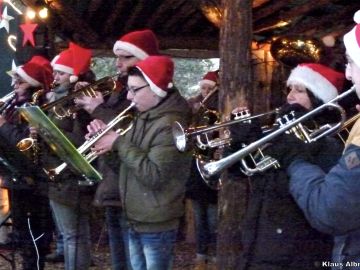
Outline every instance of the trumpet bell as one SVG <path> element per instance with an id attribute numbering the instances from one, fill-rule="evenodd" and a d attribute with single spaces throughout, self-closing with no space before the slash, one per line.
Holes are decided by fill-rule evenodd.
<path id="1" fill-rule="evenodd" d="M 207 163 L 204 159 L 198 158 L 196 159 L 196 163 L 199 173 L 204 181 L 211 189 L 216 190 L 220 190 L 223 184 L 221 179 L 220 175 L 213 175 L 207 174 L 206 170 L 204 170 L 204 167 Z"/>
<path id="2" fill-rule="evenodd" d="M 30 138 L 25 138 L 19 141 L 16 146 L 17 146 L 18 149 L 22 152 L 23 152 L 27 151 L 33 147 L 34 143 L 34 139 L 33 139 L 29 137 Z"/>
<path id="3" fill-rule="evenodd" d="M 179 151 L 183 152 L 187 150 L 188 148 L 188 141 L 185 130 L 182 126 L 178 121 L 175 121 L 172 126 L 172 132 L 175 143 L 176 146 Z"/>

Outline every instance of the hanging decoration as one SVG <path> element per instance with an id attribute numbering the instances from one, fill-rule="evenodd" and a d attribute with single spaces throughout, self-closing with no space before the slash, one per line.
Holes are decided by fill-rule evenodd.
<path id="1" fill-rule="evenodd" d="M 29 42 L 34 48 L 35 44 L 34 37 L 34 32 L 35 30 L 38 26 L 38 24 L 32 23 L 24 23 L 26 24 L 21 24 L 20 27 L 24 34 L 22 46 L 24 47 L 27 42 Z"/>
<path id="2" fill-rule="evenodd" d="M 9 32 L 9 21 L 14 19 L 14 17 L 8 15 L 7 7 L 6 5 L 2 14 L 1 13 L 0 29 L 3 28 L 5 28 L 7 32 L 8 34 Z"/>

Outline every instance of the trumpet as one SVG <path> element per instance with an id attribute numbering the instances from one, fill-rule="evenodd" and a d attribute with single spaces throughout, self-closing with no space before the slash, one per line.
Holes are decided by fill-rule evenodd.
<path id="1" fill-rule="evenodd" d="M 245 110 L 241 112 L 236 114 L 233 120 L 209 126 L 190 127 L 185 130 L 179 122 L 175 121 L 172 126 L 172 132 L 175 142 L 177 149 L 182 152 L 186 151 L 190 148 L 189 141 L 194 137 L 196 137 L 196 146 L 202 150 L 209 148 L 215 148 L 225 146 L 231 142 L 231 138 L 218 138 L 210 139 L 209 133 L 232 125 L 244 122 L 248 122 L 254 119 L 270 115 L 279 113 L 279 108 L 277 108 L 269 112 L 259 114 L 251 116 L 248 110 Z M 201 135 L 204 135 L 206 141 L 203 141 Z"/>
<path id="2" fill-rule="evenodd" d="M 133 101 L 129 106 L 120 113 L 112 120 L 107 124 L 105 129 L 102 130 L 94 135 L 89 139 L 82 144 L 77 150 L 81 154 L 83 155 L 86 160 L 90 163 L 98 157 L 98 153 L 91 151 L 91 147 L 108 132 L 120 123 L 126 120 L 132 120 L 132 115 L 127 113 L 136 105 Z M 59 174 L 67 167 L 67 163 L 63 163 L 55 168 L 47 171 L 51 178 Z M 126 126 L 119 128 L 115 132 L 121 136 L 128 132 L 132 128 L 133 124 L 132 122 Z"/>
<path id="3" fill-rule="evenodd" d="M 349 89 L 328 102 L 316 108 L 296 119 L 284 124 L 278 129 L 272 132 L 259 140 L 252 143 L 228 156 L 217 161 L 210 161 L 200 160 L 198 164 L 199 172 L 203 178 L 208 179 L 221 173 L 225 169 L 233 165 L 238 161 L 243 159 L 255 150 L 260 148 L 275 138 L 282 134 L 300 126 L 299 130 L 302 131 L 305 142 L 309 143 L 314 142 L 325 136 L 338 132 L 345 123 L 346 118 L 344 109 L 335 102 L 337 102 L 355 91 L 355 85 Z M 310 119 L 322 111 L 328 108 L 335 108 L 339 113 L 341 118 L 339 122 L 335 124 L 326 124 L 308 134 L 305 129 L 301 127 L 301 123 Z"/>
<path id="4" fill-rule="evenodd" d="M 118 75 L 117 73 L 116 75 L 103 77 L 103 78 L 98 80 L 92 84 L 90 84 L 67 95 L 54 101 L 44 105 L 40 107 L 44 111 L 52 110 L 58 119 L 63 119 L 71 116 L 75 113 L 77 109 L 72 101 L 78 96 L 85 95 L 91 97 L 95 97 L 95 91 L 101 92 L 103 96 L 110 95 L 117 87 L 117 82 L 115 79 Z"/>
<path id="5" fill-rule="evenodd" d="M 1 115 L 5 114 L 8 109 L 11 105 L 12 102 L 16 97 L 15 91 L 12 91 L 0 99 L 0 115 Z"/>

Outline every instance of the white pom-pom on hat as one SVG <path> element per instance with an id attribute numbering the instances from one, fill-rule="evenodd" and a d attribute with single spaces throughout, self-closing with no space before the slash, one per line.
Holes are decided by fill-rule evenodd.
<path id="1" fill-rule="evenodd" d="M 354 20 L 357 24 L 347 33 L 344 36 L 343 40 L 346 50 L 347 53 L 350 57 L 356 64 L 356 65 L 360 67 L 360 10 L 358 10 L 354 15 Z"/>
<path id="2" fill-rule="evenodd" d="M 360 10 L 358 10 L 354 15 L 354 21 L 358 24 L 360 24 Z"/>

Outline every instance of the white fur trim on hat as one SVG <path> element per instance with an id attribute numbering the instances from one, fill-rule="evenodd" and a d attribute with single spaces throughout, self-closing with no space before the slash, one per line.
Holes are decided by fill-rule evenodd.
<path id="1" fill-rule="evenodd" d="M 212 86 L 215 86 L 216 84 L 216 82 L 211 80 L 205 79 L 200 81 L 200 86 L 204 84 L 208 84 Z"/>
<path id="2" fill-rule="evenodd" d="M 115 42 L 113 49 L 114 54 L 117 55 L 117 50 L 121 49 L 126 51 L 130 53 L 141 60 L 142 60 L 149 56 L 148 55 L 147 53 L 138 47 L 130 43 L 119 40 Z"/>
<path id="3" fill-rule="evenodd" d="M 287 86 L 298 83 L 302 84 L 314 94 L 314 95 L 325 103 L 336 97 L 338 93 L 336 87 L 329 81 L 319 73 L 308 67 L 302 66 L 298 66 L 292 71 L 287 81 Z"/>
<path id="4" fill-rule="evenodd" d="M 34 79 L 26 73 L 22 67 L 23 66 L 19 66 L 16 71 L 17 74 L 28 83 L 32 86 L 34 87 L 41 86 L 41 83 L 38 81 Z"/>
<path id="5" fill-rule="evenodd" d="M 162 98 L 166 96 L 167 94 L 167 92 L 162 89 L 152 82 L 152 81 L 137 65 L 137 67 L 141 72 L 145 79 L 148 83 L 150 85 L 150 89 L 157 95 Z"/>
<path id="6" fill-rule="evenodd" d="M 360 25 L 356 25 L 351 31 L 344 35 L 344 38 L 343 38 L 347 53 L 356 64 L 356 65 L 360 67 L 360 45 L 357 40 L 356 37 L 356 28 L 360 26 Z M 354 16 L 354 20 L 356 23 L 360 23 L 360 10 L 356 12 Z"/>
<path id="7" fill-rule="evenodd" d="M 54 64 L 53 66 L 53 70 L 58 71 L 64 72 L 69 74 L 73 74 L 74 73 L 74 69 L 70 67 L 64 65 L 58 64 Z"/>
<path id="8" fill-rule="evenodd" d="M 69 78 L 70 83 L 74 83 L 78 81 L 79 77 L 75 75 L 71 75 Z"/>

